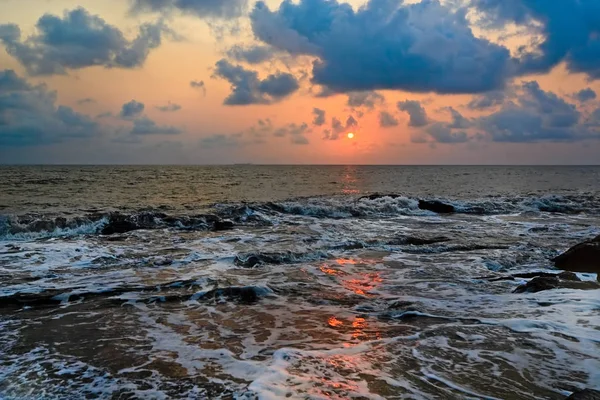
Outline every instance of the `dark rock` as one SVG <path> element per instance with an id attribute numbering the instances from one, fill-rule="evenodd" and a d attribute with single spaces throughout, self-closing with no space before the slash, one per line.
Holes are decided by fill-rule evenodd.
<path id="1" fill-rule="evenodd" d="M 566 400 L 600 400 L 600 391 L 591 389 L 586 389 L 579 391 L 575 392 L 569 396 Z"/>
<path id="2" fill-rule="evenodd" d="M 556 257 L 552 260 L 554 263 L 556 268 L 563 270 L 576 272 L 593 273 L 598 274 L 598 279 L 600 282 L 600 236 L 593 239 L 576 245 L 572 247 L 564 253 Z"/>
<path id="3" fill-rule="evenodd" d="M 232 221 L 226 220 L 218 220 L 214 222 L 213 228 L 215 231 L 219 231 L 230 230 L 234 228 L 234 224 Z"/>
<path id="4" fill-rule="evenodd" d="M 377 200 L 383 198 L 389 198 L 393 199 L 401 197 L 400 195 L 396 194 L 386 194 L 374 193 L 369 195 L 363 196 L 358 199 L 359 201 L 364 199 L 371 200 Z"/>
<path id="5" fill-rule="evenodd" d="M 559 279 L 566 281 L 581 281 L 581 279 L 573 272 L 568 271 L 564 271 L 557 275 Z"/>
<path id="6" fill-rule="evenodd" d="M 109 215 L 109 220 L 107 224 L 101 229 L 101 234 L 105 235 L 120 234 L 128 232 L 139 229 L 138 225 L 134 222 L 130 220 L 127 216 L 121 214 L 116 213 Z"/>
<path id="7" fill-rule="evenodd" d="M 441 214 L 448 213 L 455 213 L 455 207 L 451 205 L 435 200 L 419 200 L 419 209 L 426 210 Z"/>
<path id="8" fill-rule="evenodd" d="M 560 281 L 555 275 L 554 277 L 538 277 L 534 278 L 530 281 L 525 284 L 518 287 L 512 293 L 535 293 L 546 290 L 554 289 L 559 287 Z"/>
<path id="9" fill-rule="evenodd" d="M 260 265 L 262 262 L 260 258 L 256 255 L 252 254 L 248 255 L 244 255 L 240 256 L 240 255 L 236 256 L 234 263 L 239 266 L 246 268 L 253 268 Z"/>
<path id="10" fill-rule="evenodd" d="M 447 237 L 442 236 L 438 236 L 429 238 L 417 237 L 409 237 L 411 236 L 404 238 L 404 243 L 408 245 L 420 246 L 450 241 L 451 239 Z"/>

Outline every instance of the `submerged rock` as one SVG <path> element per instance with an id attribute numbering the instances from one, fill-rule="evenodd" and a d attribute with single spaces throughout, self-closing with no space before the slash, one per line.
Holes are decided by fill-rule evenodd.
<path id="1" fill-rule="evenodd" d="M 514 293 L 536 293 L 542 291 L 558 288 L 560 284 L 559 278 L 555 276 L 553 277 L 544 276 L 540 277 L 536 277 L 531 280 L 525 284 L 518 287 L 514 290 Z"/>
<path id="2" fill-rule="evenodd" d="M 218 220 L 214 222 L 213 228 L 215 231 L 219 231 L 230 230 L 234 228 L 234 224 L 232 221 L 228 220 Z"/>
<path id="3" fill-rule="evenodd" d="M 447 204 L 437 200 L 419 200 L 419 209 L 426 210 L 441 214 L 446 213 L 455 213 L 455 207 L 449 204 Z"/>
<path id="4" fill-rule="evenodd" d="M 591 389 L 586 389 L 579 391 L 575 392 L 569 396 L 566 400 L 600 400 L 600 391 Z"/>
<path id="5" fill-rule="evenodd" d="M 598 279 L 600 282 L 600 236 L 598 236 L 591 240 L 575 245 L 565 252 L 552 260 L 557 268 L 568 271 L 590 273 L 594 273 L 598 274 Z"/>

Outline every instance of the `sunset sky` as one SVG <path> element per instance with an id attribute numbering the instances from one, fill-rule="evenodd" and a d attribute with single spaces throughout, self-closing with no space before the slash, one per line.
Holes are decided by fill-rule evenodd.
<path id="1" fill-rule="evenodd" d="M 424 0 L 420 1 L 378 0 L 365 1 L 305 0 L 285 1 L 219 0 L 0 0 L 0 163 L 223 164 L 227 163 L 328 164 L 600 164 L 600 57 L 600 0 Z"/>

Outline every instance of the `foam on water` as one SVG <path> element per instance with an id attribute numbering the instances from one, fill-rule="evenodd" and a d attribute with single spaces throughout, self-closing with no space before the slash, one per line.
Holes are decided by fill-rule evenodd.
<path id="1" fill-rule="evenodd" d="M 80 233 L 3 237 L 0 250 L 0 353 L 0 397 L 22 399 L 37 395 L 51 399 L 67 393 L 77 397 L 204 398 L 339 398 L 487 398 L 558 399 L 581 387 L 600 388 L 600 290 L 594 288 L 595 274 L 578 274 L 590 290 L 560 289 L 530 294 L 512 293 L 525 279 L 510 276 L 534 271 L 557 273 L 550 260 L 568 247 L 599 233 L 600 216 L 590 209 L 580 210 L 575 197 L 527 197 L 452 200 L 459 213 L 442 216 L 418 209 L 417 197 L 362 199 L 333 196 L 266 203 L 216 206 L 217 217 L 234 221 L 234 229 L 218 231 L 156 221 L 156 227 L 112 235 Z"/>

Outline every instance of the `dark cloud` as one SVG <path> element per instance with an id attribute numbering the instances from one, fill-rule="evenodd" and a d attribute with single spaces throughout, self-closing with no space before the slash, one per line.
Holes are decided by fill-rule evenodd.
<path id="1" fill-rule="evenodd" d="M 293 75 L 279 72 L 268 76 L 264 80 L 259 79 L 257 71 L 248 70 L 238 65 L 233 65 L 229 61 L 222 59 L 216 63 L 215 76 L 225 79 L 231 84 L 232 93 L 225 99 L 224 104 L 231 105 L 270 104 L 281 100 L 298 90 L 299 84 Z"/>
<path id="2" fill-rule="evenodd" d="M 190 83 L 190 87 L 196 89 L 201 89 L 202 91 L 204 96 L 206 96 L 206 89 L 205 82 L 203 81 L 191 81 Z"/>
<path id="3" fill-rule="evenodd" d="M 158 12 L 169 13 L 174 11 L 178 11 L 184 14 L 191 14 L 201 18 L 233 18 L 242 15 L 247 8 L 247 0 L 133 0 L 130 11 L 135 14 L 145 12 Z"/>
<path id="4" fill-rule="evenodd" d="M 348 94 L 347 105 L 354 108 L 363 107 L 367 108 L 372 109 L 378 104 L 382 104 L 385 100 L 384 96 L 376 92 L 372 91 L 365 91 L 361 92 L 352 92 Z"/>
<path id="5" fill-rule="evenodd" d="M 504 91 L 497 90 L 499 91 L 491 91 L 480 95 L 474 96 L 472 100 L 468 104 L 468 108 L 476 110 L 480 110 L 498 106 L 502 105 L 506 99 L 506 95 Z"/>
<path id="6" fill-rule="evenodd" d="M 77 101 L 77 104 L 82 105 L 87 104 L 91 104 L 97 102 L 92 98 L 84 98 Z"/>
<path id="7" fill-rule="evenodd" d="M 466 129 L 472 126 L 472 122 L 466 118 L 459 112 L 453 108 L 451 107 L 447 107 L 447 109 L 450 113 L 452 117 L 452 121 L 447 127 L 451 129 Z"/>
<path id="8" fill-rule="evenodd" d="M 153 121 L 146 117 L 142 117 L 133 121 L 133 127 L 130 133 L 133 135 L 174 135 L 182 133 L 182 130 L 175 127 L 167 126 L 159 126 Z"/>
<path id="9" fill-rule="evenodd" d="M 56 92 L 50 91 L 43 85 L 34 86 L 18 76 L 11 70 L 0 71 L 0 147 L 35 146 L 59 143 L 78 138 L 86 138 L 102 134 L 101 127 L 88 116 L 78 113 L 69 107 L 56 104 Z"/>
<path id="10" fill-rule="evenodd" d="M 536 81 L 522 83 L 516 102 L 509 102 L 500 110 L 487 116 L 478 119 L 477 124 L 482 129 L 496 142 L 528 142 L 551 141 L 574 141 L 597 137 L 597 133 L 592 132 L 586 127 L 580 124 L 581 116 L 575 105 L 568 103 L 554 93 L 542 90 Z"/>
<path id="11" fill-rule="evenodd" d="M 345 126 L 337 117 L 333 117 L 331 121 L 331 129 L 324 130 L 324 140 L 338 140 L 341 134 L 346 133 L 350 129 L 358 126 L 358 123 L 354 117 L 350 115 L 347 119 Z"/>
<path id="12" fill-rule="evenodd" d="M 396 117 L 390 113 L 386 111 L 381 111 L 379 115 L 379 125 L 384 128 L 393 127 L 397 126 L 399 123 Z"/>
<path id="13" fill-rule="evenodd" d="M 402 102 L 398 102 L 397 106 L 399 110 L 408 113 L 410 117 L 409 126 L 416 127 L 423 127 L 429 123 L 425 109 L 423 107 L 419 101 L 407 100 Z"/>
<path id="14" fill-rule="evenodd" d="M 429 0 L 411 5 L 398 0 L 371 0 L 355 12 L 349 4 L 331 0 L 301 0 L 297 3 L 286 0 L 274 12 L 262 1 L 257 2 L 250 15 L 254 36 L 263 42 L 292 55 L 310 55 L 318 57 L 313 63 L 312 82 L 326 87 L 335 92 L 346 92 L 385 89 L 395 89 L 419 92 L 458 93 L 477 93 L 502 88 L 512 72 L 510 54 L 506 48 L 474 36 L 465 17 L 465 10 L 443 5 L 437 0 Z"/>
<path id="15" fill-rule="evenodd" d="M 131 41 L 127 40 L 119 29 L 106 23 L 101 17 L 89 14 L 83 7 L 64 12 L 63 18 L 49 14 L 44 15 L 36 22 L 36 33 L 23 41 L 19 27 L 15 25 L 0 25 L 0 40 L 5 46 L 7 52 L 18 60 L 26 69 L 29 74 L 36 75 L 66 74 L 70 69 L 79 69 L 94 66 L 102 66 L 108 68 L 135 68 L 144 65 L 150 51 L 161 45 L 162 35 L 172 32 L 161 23 L 141 25 L 137 38 Z"/>
<path id="16" fill-rule="evenodd" d="M 435 142 L 440 143 L 450 144 L 455 143 L 464 143 L 468 141 L 469 137 L 465 131 L 454 132 L 451 127 L 442 123 L 435 123 L 427 127 L 426 131 Z"/>
<path id="17" fill-rule="evenodd" d="M 313 112 L 314 118 L 312 123 L 317 126 L 321 126 L 325 124 L 326 122 L 326 111 L 318 108 L 313 108 Z"/>
<path id="18" fill-rule="evenodd" d="M 275 53 L 273 48 L 268 46 L 259 46 L 257 45 L 244 47 L 239 45 L 236 45 L 227 51 L 227 56 L 239 62 L 245 62 L 251 64 L 259 64 L 269 60 L 273 57 Z"/>
<path id="19" fill-rule="evenodd" d="M 156 106 L 156 109 L 162 112 L 176 112 L 182 109 L 183 108 L 179 105 L 174 103 L 169 102 L 167 105 L 163 106 Z"/>
<path id="20" fill-rule="evenodd" d="M 575 93 L 574 97 L 579 101 L 583 103 L 597 98 L 597 95 L 595 91 L 590 88 L 587 88 Z"/>
<path id="21" fill-rule="evenodd" d="M 131 119 L 140 116 L 143 112 L 145 108 L 145 105 L 135 100 L 131 100 L 130 102 L 124 104 L 121 109 L 119 116 L 124 119 Z"/>
<path id="22" fill-rule="evenodd" d="M 277 137 L 288 137 L 289 135 L 292 144 L 305 145 L 309 144 L 309 140 L 304 136 L 311 131 L 307 123 L 297 124 L 291 123 L 275 130 L 273 134 Z"/>
<path id="23" fill-rule="evenodd" d="M 569 0 L 551 1 L 529 0 L 471 0 L 472 4 L 482 12 L 482 24 L 496 28 L 511 23 L 525 26 L 536 33 L 540 33 L 543 37 L 542 41 L 537 44 L 532 51 L 521 50 L 518 59 L 518 73 L 523 74 L 547 72 L 564 60 L 569 71 L 585 73 L 592 79 L 600 79 L 600 3 L 596 0 Z"/>

